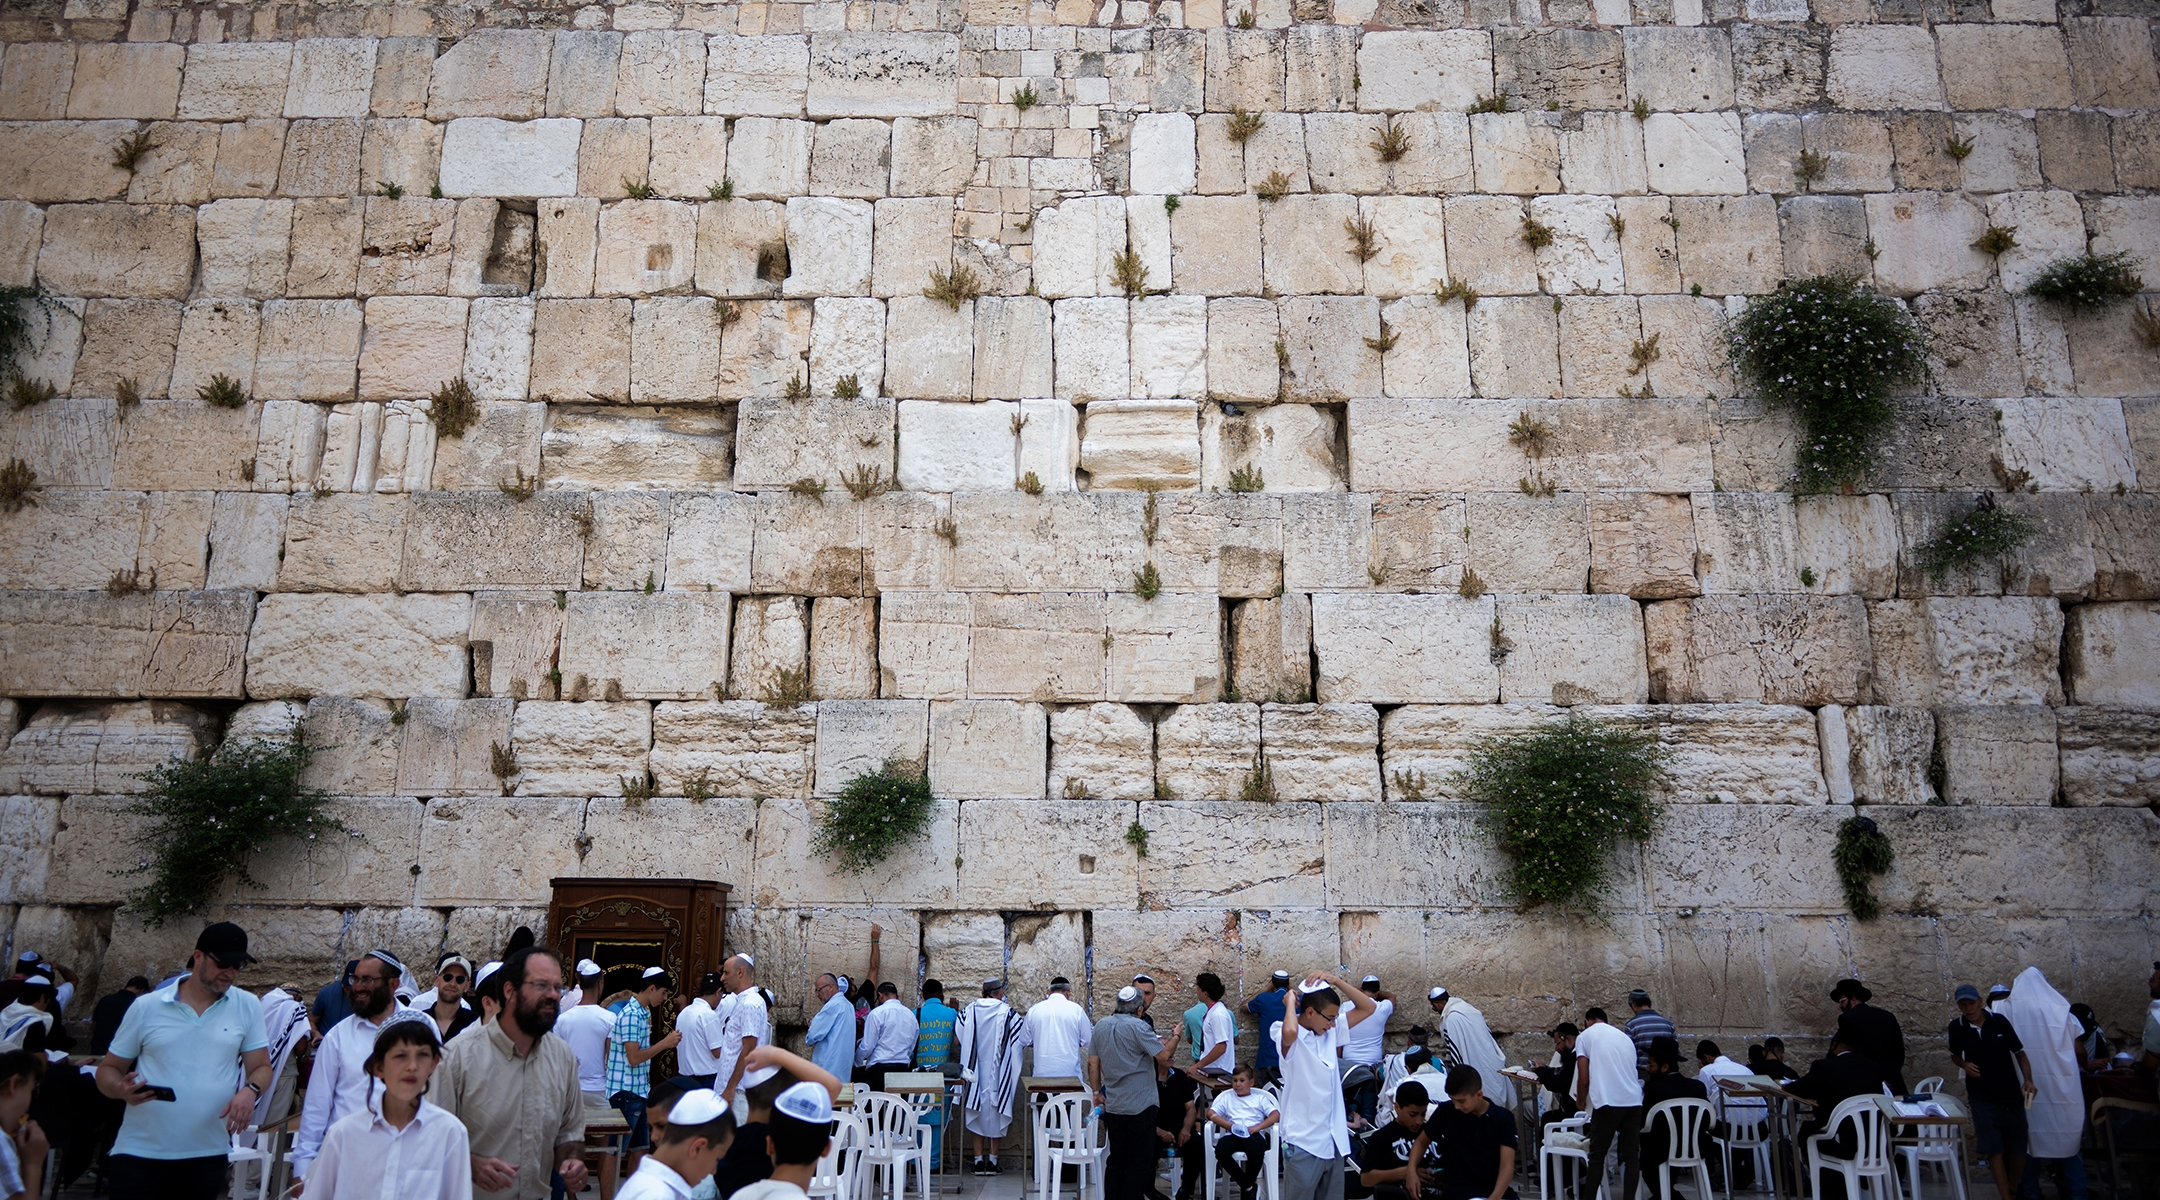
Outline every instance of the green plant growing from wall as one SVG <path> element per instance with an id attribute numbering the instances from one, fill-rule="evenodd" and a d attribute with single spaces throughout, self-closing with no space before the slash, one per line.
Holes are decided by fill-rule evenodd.
<path id="1" fill-rule="evenodd" d="M 1016 91 L 1012 101 L 1013 106 L 1019 111 L 1024 113 L 1039 103 L 1040 97 L 1032 83 L 1028 83 Z"/>
<path id="2" fill-rule="evenodd" d="M 1234 493 L 1253 493 L 1263 491 L 1265 487 L 1264 474 L 1261 468 L 1256 465 L 1238 467 L 1233 471 L 1228 482 L 1228 489 Z"/>
<path id="3" fill-rule="evenodd" d="M 1896 855 L 1894 847 L 1871 818 L 1855 814 L 1840 823 L 1833 853 L 1833 862 L 1840 880 L 1849 909 L 1858 921 L 1872 921 L 1880 915 L 1880 904 L 1871 887 L 1872 878 L 1888 871 L 1895 862 Z"/>
<path id="4" fill-rule="evenodd" d="M 1145 600 L 1152 600 L 1160 594 L 1162 587 L 1159 573 L 1152 560 L 1148 560 L 1141 569 L 1134 573 L 1133 593 Z"/>
<path id="5" fill-rule="evenodd" d="M 1031 496 L 1039 496 L 1046 489 L 1037 472 L 1031 470 L 1021 475 L 1016 481 L 1016 487 L 1023 492 Z"/>
<path id="6" fill-rule="evenodd" d="M 223 408 L 239 408 L 245 404 L 247 397 L 239 381 L 221 373 L 212 376 L 210 380 L 197 388 L 197 398 L 207 404 Z"/>
<path id="7" fill-rule="evenodd" d="M 1279 794 L 1270 763 L 1262 750 L 1256 749 L 1249 772 L 1240 790 L 1240 799 L 1246 802 L 1273 803 L 1279 801 Z"/>
<path id="8" fill-rule="evenodd" d="M 1646 122 L 1652 111 L 1646 97 L 1639 95 L 1631 102 L 1630 112 L 1638 122 Z"/>
<path id="9" fill-rule="evenodd" d="M 301 777 L 314 754 L 303 728 L 297 725 L 289 736 L 271 739 L 233 739 L 202 760 L 170 762 L 136 776 L 148 786 L 127 811 L 145 821 L 133 842 L 143 854 L 137 865 L 115 874 L 148 878 L 126 901 L 151 926 L 199 912 L 215 901 L 230 880 L 254 889 L 265 886 L 249 872 L 255 856 L 285 841 L 319 842 L 334 836 L 357 837 L 325 811 L 330 798 L 322 791 L 302 786 Z"/>
<path id="10" fill-rule="evenodd" d="M 1475 306 L 1479 298 L 1479 292 L 1460 277 L 1450 275 L 1444 285 L 1436 289 L 1435 296 L 1437 301 L 1444 303 L 1452 299 L 1458 299 L 1462 301 L 1466 312 Z"/>
<path id="11" fill-rule="evenodd" d="M 429 417 L 441 438 L 462 438 L 479 418 L 479 404 L 470 387 L 462 376 L 442 383 L 430 397 Z"/>
<path id="12" fill-rule="evenodd" d="M 1291 191 L 1294 181 L 1281 170 L 1272 170 L 1265 179 L 1255 186 L 1255 193 L 1262 201 L 1273 201 L 1281 199 Z"/>
<path id="13" fill-rule="evenodd" d="M 718 183 L 709 184 L 707 190 L 709 199 L 716 201 L 731 201 L 734 196 L 734 184 L 731 177 L 725 177 Z"/>
<path id="14" fill-rule="evenodd" d="M 1728 355 L 1739 377 L 1769 402 L 1795 411 L 1801 429 L 1793 480 L 1801 491 L 1823 491 L 1860 483 L 1874 470 L 1877 444 L 1896 421 L 1890 391 L 1925 377 L 1925 340 L 1912 316 L 1890 300 L 1864 288 L 1850 275 L 1788 280 L 1776 293 L 1755 298 L 1728 331 Z"/>
<path id="15" fill-rule="evenodd" d="M 142 399 L 139 378 L 131 376 L 119 379 L 115 386 L 115 399 L 118 415 L 125 417 L 126 411 L 140 405 Z"/>
<path id="16" fill-rule="evenodd" d="M 1407 128 L 1397 125 L 1388 125 L 1382 132 L 1379 138 L 1369 144 L 1382 163 L 1395 163 L 1406 157 L 1412 147 Z"/>
<path id="17" fill-rule="evenodd" d="M 57 389 L 52 383 L 22 374 L 18 374 L 8 381 L 7 392 L 11 409 L 18 411 L 42 404 L 57 396 Z"/>
<path id="18" fill-rule="evenodd" d="M 380 197 L 394 200 L 403 198 L 406 189 L 401 185 L 390 181 L 378 181 L 375 194 Z"/>
<path id="19" fill-rule="evenodd" d="M 770 669 L 760 688 L 760 701 L 769 706 L 791 709 L 815 699 L 810 670 L 807 666 L 798 668 L 776 666 Z"/>
<path id="20" fill-rule="evenodd" d="M 2134 269 L 2135 259 L 2129 250 L 2102 255 L 2087 253 L 2054 261 L 2028 285 L 2027 294 L 2051 301 L 2077 312 L 2092 312 L 2135 298 L 2143 288 L 2143 281 Z"/>
<path id="21" fill-rule="evenodd" d="M 37 487 L 35 471 L 21 457 L 11 458 L 4 467 L 0 467 L 0 511 L 15 513 L 27 506 L 35 506 L 37 502 L 34 494 Z"/>
<path id="22" fill-rule="evenodd" d="M 519 503 L 528 500 L 538 492 L 540 482 L 537 476 L 531 477 L 526 476 L 521 467 L 517 467 L 514 481 L 503 481 L 498 483 L 498 490 Z"/>
<path id="23" fill-rule="evenodd" d="M 1997 257 L 2018 245 L 2015 226 L 2000 226 L 1992 225 L 1971 245 L 1986 254 Z"/>
<path id="24" fill-rule="evenodd" d="M 886 477 L 882 466 L 859 463 L 854 470 L 843 475 L 842 482 L 854 500 L 865 501 L 894 489 L 894 482 Z"/>
<path id="25" fill-rule="evenodd" d="M 790 483 L 787 490 L 792 494 L 822 504 L 828 487 L 823 480 L 810 477 L 802 477 Z"/>
<path id="26" fill-rule="evenodd" d="M 649 182 L 633 180 L 625 176 L 621 181 L 621 187 L 627 198 L 635 200 L 648 200 L 653 199 L 656 193 L 654 188 Z"/>
<path id="27" fill-rule="evenodd" d="M 1361 263 L 1368 262 L 1380 253 L 1381 242 L 1373 219 L 1367 215 L 1352 219 L 1345 219 L 1344 224 L 1345 233 L 1349 240 L 1349 250 Z"/>
<path id="28" fill-rule="evenodd" d="M 1465 766 L 1452 776 L 1453 791 L 1463 799 L 1484 806 L 1485 818 L 1508 862 L 1508 888 L 1524 908 L 1546 904 L 1594 907 L 1609 889 L 1612 850 L 1623 842 L 1641 843 L 1650 836 L 1663 810 L 1655 791 L 1668 755 L 1652 732 L 1572 714 L 1565 722 L 1534 732 L 1484 738 L 1471 744 Z"/>
<path id="29" fill-rule="evenodd" d="M 1957 518 L 1941 522 L 1929 539 L 1914 550 L 1914 561 L 1928 572 L 1931 579 L 1939 582 L 1950 572 L 1988 560 L 2005 558 L 2029 541 L 2034 532 L 2033 523 L 2023 516 L 2005 511 L 1997 506 L 1992 495 L 1983 494 L 1974 508 Z"/>
<path id="30" fill-rule="evenodd" d="M 922 295 L 946 304 L 952 310 L 957 312 L 963 304 L 970 302 L 982 295 L 983 287 L 981 280 L 971 268 L 964 264 L 957 264 L 948 272 L 932 270 Z"/>
<path id="31" fill-rule="evenodd" d="M 834 385 L 834 396 L 839 399 L 858 399 L 863 395 L 858 374 L 849 374 L 838 378 Z"/>
<path id="32" fill-rule="evenodd" d="M 1137 250 L 1129 250 L 1113 254 L 1112 259 L 1113 274 L 1120 288 L 1129 296 L 1143 296 L 1147 290 L 1148 269 Z"/>
<path id="33" fill-rule="evenodd" d="M 1827 155 L 1811 150 L 1802 150 L 1794 169 L 1795 178 L 1806 188 L 1811 190 L 1813 183 L 1821 179 L 1827 173 L 1828 161 Z"/>
<path id="34" fill-rule="evenodd" d="M 1264 127 L 1265 121 L 1261 115 L 1236 108 L 1225 125 L 1225 134 L 1230 140 L 1241 145 L 1245 143 Z"/>
<path id="35" fill-rule="evenodd" d="M 934 799 L 923 767 L 919 764 L 896 756 L 879 767 L 849 780 L 819 814 L 811 849 L 850 874 L 859 874 L 878 866 L 899 849 L 927 834 L 934 812 Z"/>
<path id="36" fill-rule="evenodd" d="M 111 160 L 112 166 L 131 175 L 135 172 L 143 156 L 157 146 L 147 130 L 140 130 L 130 136 L 119 139 L 113 144 Z"/>
<path id="37" fill-rule="evenodd" d="M 1467 109 L 1469 115 L 1510 112 L 1510 96 L 1504 88 L 1490 96 L 1480 95 Z"/>
<path id="38" fill-rule="evenodd" d="M 1953 134 L 1945 136 L 1944 147 L 1944 152 L 1955 161 L 1962 162 L 1974 151 L 1974 142 L 1971 138 L 1960 139 Z"/>
<path id="39" fill-rule="evenodd" d="M 1137 858 L 1146 859 L 1148 852 L 1149 832 L 1138 820 L 1134 820 L 1129 825 L 1124 835 L 1124 841 L 1134 849 Z"/>
<path id="40" fill-rule="evenodd" d="M 1533 249 L 1545 248 L 1552 245 L 1555 239 L 1555 232 L 1552 227 L 1530 216 L 1526 216 L 1522 222 L 1521 239 Z"/>

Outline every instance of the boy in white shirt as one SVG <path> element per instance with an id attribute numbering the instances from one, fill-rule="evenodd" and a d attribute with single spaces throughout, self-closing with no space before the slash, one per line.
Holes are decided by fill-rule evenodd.
<path id="1" fill-rule="evenodd" d="M 1349 1030 L 1372 1017 L 1377 1009 L 1370 998 L 1338 976 L 1323 972 L 1310 975 L 1293 994 L 1286 1019 L 1268 1032 L 1280 1049 L 1282 1068 L 1282 1194 L 1285 1200 L 1343 1200 L 1345 1163 L 1350 1159 L 1351 1146 L 1340 1085 L 1339 1050 Z"/>
<path id="2" fill-rule="evenodd" d="M 1240 1185 L 1242 1198 L 1250 1200 L 1263 1163 L 1268 1141 L 1263 1132 L 1279 1123 L 1281 1114 L 1273 1097 L 1254 1088 L 1254 1069 L 1250 1065 L 1238 1067 L 1231 1077 L 1231 1089 L 1218 1095 L 1209 1108 L 1208 1119 L 1223 1132 L 1215 1142 L 1216 1163 Z"/>
<path id="3" fill-rule="evenodd" d="M 729 1109 L 710 1088 L 700 1088 L 684 1093 L 668 1110 L 666 1130 L 616 1195 L 616 1200 L 689 1200 L 698 1186 L 710 1177 L 718 1161 L 733 1140 L 735 1125 Z"/>
<path id="4" fill-rule="evenodd" d="M 735 1200 L 804 1200 L 817 1163 L 829 1147 L 833 1116 L 831 1091 L 819 1083 L 806 1081 L 789 1086 L 775 1101 L 767 1137 L 773 1168 L 770 1177 L 734 1192 Z"/>

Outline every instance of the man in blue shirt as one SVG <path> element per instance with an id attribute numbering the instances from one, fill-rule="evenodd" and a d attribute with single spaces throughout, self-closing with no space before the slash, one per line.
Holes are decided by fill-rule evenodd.
<path id="1" fill-rule="evenodd" d="M 1264 1032 L 1285 1019 L 1287 990 L 1290 982 L 1289 972 L 1278 970 L 1273 973 L 1271 987 L 1250 999 L 1245 1006 L 1245 1011 L 1256 1016 L 1263 1034 L 1257 1045 L 1253 1062 L 1256 1081 L 1261 1084 L 1275 1083 L 1280 1079 L 1280 1051 Z"/>
<path id="2" fill-rule="evenodd" d="M 837 975 L 826 973 L 815 978 L 813 990 L 821 1006 L 813 1018 L 805 1040 L 811 1048 L 811 1061 L 839 1078 L 849 1078 L 853 1072 L 857 1033 L 854 1009 L 848 998 L 848 985 Z"/>
<path id="3" fill-rule="evenodd" d="M 247 952 L 247 934 L 236 924 L 221 922 L 208 926 L 199 937 L 186 975 L 144 996 L 129 1007 L 95 1076 L 100 1093 L 129 1105 L 109 1158 L 110 1195 L 117 1200 L 211 1200 L 225 1192 L 230 1133 L 246 1126 L 271 1079 L 265 1024 L 258 998 L 232 986 L 242 965 L 256 961 Z M 236 1065 L 244 1082 L 235 1090 Z"/>
<path id="4" fill-rule="evenodd" d="M 916 1043 L 916 1065 L 920 1070 L 940 1071 L 951 1077 L 959 1073 L 958 1064 L 951 1061 L 954 1048 L 957 1011 L 944 1002 L 942 981 L 929 978 L 922 986 L 924 1001 L 917 1012 L 918 1032 Z"/>

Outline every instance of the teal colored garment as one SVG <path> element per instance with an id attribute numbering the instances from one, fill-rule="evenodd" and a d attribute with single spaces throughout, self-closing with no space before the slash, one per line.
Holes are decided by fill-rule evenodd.
<path id="1" fill-rule="evenodd" d="M 856 1027 L 854 1010 L 846 995 L 837 991 L 815 1014 L 805 1040 L 812 1049 L 811 1059 L 817 1066 L 844 1080 L 852 1077 L 856 1045 Z"/>
<path id="2" fill-rule="evenodd" d="M 237 987 L 230 988 L 199 1015 L 177 998 L 178 980 L 141 997 L 128 1008 L 109 1050 L 113 1056 L 130 1061 L 145 1083 L 174 1089 L 176 1100 L 128 1106 L 112 1153 L 144 1158 L 167 1160 L 223 1156 L 231 1147 L 222 1114 L 240 1087 L 242 1055 L 269 1045 L 259 999 Z"/>
<path id="3" fill-rule="evenodd" d="M 916 1049 L 917 1065 L 925 1069 L 934 1069 L 951 1059 L 954 1047 L 957 1010 L 939 1000 L 932 999 L 925 1002 L 917 1012 L 919 1027 Z"/>
<path id="4" fill-rule="evenodd" d="M 1208 1008 L 1207 1002 L 1203 1001 L 1194 1005 L 1182 1014 L 1182 1020 L 1188 1057 L 1196 1062 L 1205 1049 L 1202 1045 L 1204 1019 Z"/>

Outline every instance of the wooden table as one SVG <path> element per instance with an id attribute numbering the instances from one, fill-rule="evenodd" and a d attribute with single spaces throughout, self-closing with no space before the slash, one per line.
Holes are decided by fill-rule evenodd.
<path id="1" fill-rule="evenodd" d="M 1783 1200 L 1780 1157 L 1789 1160 L 1797 1179 L 1799 1167 L 1799 1147 L 1793 1143 L 1788 1121 L 1794 1105 L 1813 1107 L 1813 1101 L 1784 1090 L 1779 1081 L 1761 1075 L 1719 1077 L 1714 1081 L 1726 1096 L 1745 1099 L 1756 1098 L 1765 1100 L 1769 1122 L 1772 1200 Z M 1804 1187 L 1799 1190 L 1802 1195 L 1807 1191 Z"/>

